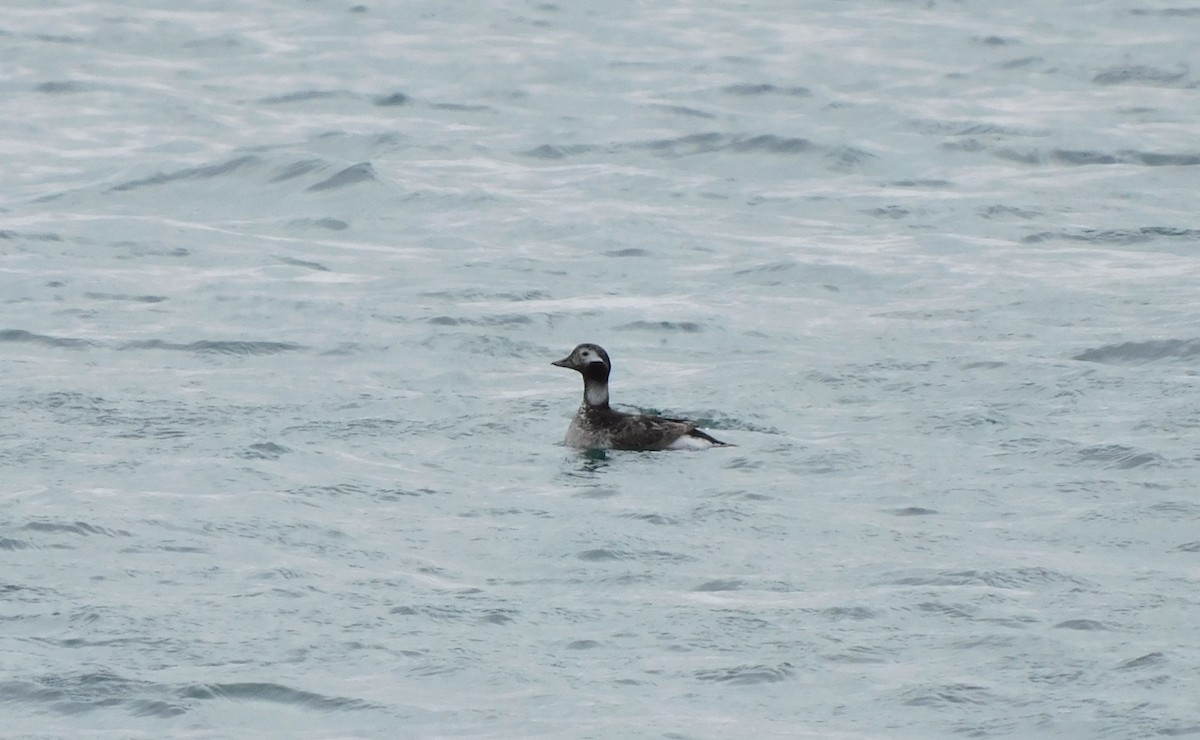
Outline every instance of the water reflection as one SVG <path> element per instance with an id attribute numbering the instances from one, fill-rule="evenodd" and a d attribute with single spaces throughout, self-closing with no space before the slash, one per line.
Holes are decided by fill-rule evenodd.
<path id="1" fill-rule="evenodd" d="M 572 467 L 564 473 L 570 477 L 583 478 L 594 478 L 609 466 L 609 451 L 601 449 L 590 449 L 581 451 L 567 460 Z"/>

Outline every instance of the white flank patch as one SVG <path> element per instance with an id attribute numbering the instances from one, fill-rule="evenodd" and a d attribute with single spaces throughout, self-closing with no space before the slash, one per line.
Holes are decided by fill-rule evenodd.
<path id="1" fill-rule="evenodd" d="M 668 445 L 666 449 L 677 450 L 687 450 L 706 449 L 712 447 L 713 443 L 698 437 L 688 435 L 684 435 Z"/>

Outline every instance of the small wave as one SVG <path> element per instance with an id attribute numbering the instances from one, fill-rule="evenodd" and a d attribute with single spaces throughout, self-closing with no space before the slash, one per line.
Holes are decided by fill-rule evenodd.
<path id="1" fill-rule="evenodd" d="M 480 622 L 486 624 L 506 624 L 514 622 L 519 612 L 511 609 L 488 609 L 479 619 Z"/>
<path id="2" fill-rule="evenodd" d="M 262 162 L 258 157 L 247 155 L 216 164 L 187 168 L 171 173 L 161 173 L 145 178 L 125 182 L 111 188 L 112 191 L 119 192 L 127 191 L 149 186 L 156 186 L 182 180 L 199 178 L 206 179 L 225 175 L 238 170 Z"/>
<path id="3" fill-rule="evenodd" d="M 738 579 L 716 579 L 701 584 L 693 588 L 692 591 L 697 592 L 713 592 L 734 591 L 739 590 L 745 585 L 744 582 Z"/>
<path id="4" fill-rule="evenodd" d="M 1140 16 L 1160 15 L 1166 17 L 1191 17 L 1200 16 L 1200 7 L 1177 7 L 1173 8 L 1156 9 L 1140 8 L 1135 8 L 1128 11 L 1131 15 Z"/>
<path id="5" fill-rule="evenodd" d="M 1187 73 L 1186 69 L 1175 71 L 1143 65 L 1131 65 L 1109 68 L 1098 72 L 1093 78 L 1093 82 L 1100 85 L 1145 84 L 1168 86 L 1177 86 L 1186 84 L 1185 80 Z"/>
<path id="6" fill-rule="evenodd" d="M 1037 149 L 1020 150 L 1009 147 L 1001 147 L 990 152 L 998 159 L 1029 165 L 1043 165 L 1048 160 L 1056 163 L 1077 166 L 1118 165 L 1132 164 L 1153 167 L 1175 167 L 1200 165 L 1200 152 L 1151 152 L 1132 150 L 1111 151 L 1054 149 L 1044 153 Z M 975 152 L 987 149 L 977 140 L 972 139 L 946 146 L 950 149 Z"/>
<path id="7" fill-rule="evenodd" d="M 57 234 L 48 232 L 20 232 L 12 230 L 0 229 L 0 239 L 9 240 L 50 241 L 59 242 L 63 241 L 63 237 Z"/>
<path id="8" fill-rule="evenodd" d="M 159 303 L 168 300 L 166 296 L 146 295 L 113 294 L 96 292 L 85 292 L 84 297 L 96 300 L 104 300 L 125 301 L 143 303 Z"/>
<path id="9" fill-rule="evenodd" d="M 602 486 L 592 486 L 579 489 L 574 495 L 581 498 L 590 499 L 604 499 L 619 496 L 620 492 L 614 488 Z M 607 450 L 586 450 L 581 453 L 583 464 L 582 468 L 587 471 L 591 471 L 601 467 L 608 458 Z"/>
<path id="10" fill-rule="evenodd" d="M 876 218 L 885 218 L 895 220 L 899 220 L 911 215 L 911 211 L 898 205 L 890 205 L 865 211 L 863 212 Z"/>
<path id="11" fill-rule="evenodd" d="M 768 287 L 790 283 L 799 279 L 789 275 L 785 277 L 784 273 L 801 272 L 804 268 L 798 261 L 790 259 L 779 259 L 733 272 L 734 277 L 745 278 L 752 282 Z"/>
<path id="12" fill-rule="evenodd" d="M 658 550 L 634 552 L 609 548 L 597 548 L 577 553 L 576 557 L 581 560 L 596 562 L 609 561 L 664 562 L 672 563 L 691 562 L 696 559 L 687 555 Z"/>
<path id="13" fill-rule="evenodd" d="M 342 231 L 346 230 L 351 226 L 346 221 L 330 217 L 312 219 L 308 218 L 302 219 L 298 219 L 288 222 L 291 227 L 308 229 L 312 228 L 333 231 Z M 295 261 L 302 266 L 317 263 L 302 263 Z"/>
<path id="14" fill-rule="evenodd" d="M 367 162 L 361 162 L 343 169 L 326 179 L 307 188 L 308 192 L 316 192 L 341 188 L 350 186 L 365 182 L 369 182 L 378 180 L 372 165 Z"/>
<path id="15" fill-rule="evenodd" d="M 1015 162 L 1027 165 L 1040 165 L 1044 159 L 1038 150 L 1019 150 L 1008 147 L 1002 147 L 994 151 L 993 155 L 1001 160 Z M 969 151 L 979 151 L 984 148 L 981 144 L 970 149 Z"/>
<path id="16" fill-rule="evenodd" d="M 54 522 L 32 521 L 23 526 L 22 529 L 32 531 L 52 533 L 65 533 L 86 536 L 97 535 L 111 537 L 127 537 L 132 536 L 130 532 L 122 530 L 113 530 L 93 525 L 80 521 L 68 524 L 63 524 Z"/>
<path id="17" fill-rule="evenodd" d="M 678 520 L 672 517 L 654 513 L 629 513 L 621 516 L 625 518 L 640 521 L 655 525 L 664 526 L 676 526 L 680 524 Z"/>
<path id="18" fill-rule="evenodd" d="M 1014 217 L 1024 219 L 1030 219 L 1038 217 L 1042 214 L 1037 211 L 1024 209 L 1016 207 L 997 204 L 980 209 L 976 212 L 981 218 L 990 219 L 997 218 Z"/>
<path id="19" fill-rule="evenodd" d="M 1160 361 L 1187 360 L 1200 355 L 1200 339 L 1180 340 L 1153 340 L 1142 342 L 1129 342 L 1103 346 L 1087 350 L 1073 356 L 1075 360 L 1108 364 L 1137 364 Z"/>
<path id="20" fill-rule="evenodd" d="M 1200 164 L 1200 154 L 1196 153 L 1172 154 L 1167 154 L 1143 152 L 1137 152 L 1133 154 L 1141 163 L 1150 166 L 1192 166 Z"/>
<path id="21" fill-rule="evenodd" d="M 497 111 L 491 106 L 480 104 L 446 103 L 436 103 L 431 105 L 432 109 L 458 112 L 477 113 L 493 113 Z"/>
<path id="22" fill-rule="evenodd" d="M 94 91 L 100 88 L 96 85 L 91 83 L 74 80 L 56 80 L 38 84 L 34 89 L 37 92 L 49 94 L 69 94 Z"/>
<path id="23" fill-rule="evenodd" d="M 1081 165 L 1141 164 L 1148 166 L 1191 166 L 1200 165 L 1200 153 L 1189 152 L 1183 153 L 1166 153 L 1131 151 L 1123 151 L 1112 153 L 1089 150 L 1071 150 L 1055 149 L 1048 154 L 1052 159 L 1066 164 Z"/>
<path id="24" fill-rule="evenodd" d="M 691 107 L 679 105 L 662 105 L 656 106 L 666 111 L 680 115 L 696 118 L 709 119 L 716 119 L 715 115 L 699 109 Z"/>
<path id="25" fill-rule="evenodd" d="M 217 699 L 244 701 L 259 701 L 300 706 L 321 711 L 352 711 L 377 707 L 361 700 L 327 696 L 274 683 L 258 682 L 203 684 L 187 687 L 180 692 L 183 698 L 204 700 Z"/>
<path id="26" fill-rule="evenodd" d="M 769 134 L 746 137 L 710 132 L 665 139 L 661 139 L 629 144 L 628 148 L 649 150 L 659 153 L 671 155 L 685 155 L 727 151 L 746 153 L 758 152 L 779 153 L 796 153 L 806 151 L 814 147 L 809 140 L 796 137 L 780 137 Z"/>
<path id="27" fill-rule="evenodd" d="M 239 457 L 247 459 L 261 459 L 270 460 L 277 459 L 286 454 L 291 452 L 290 448 L 271 442 L 257 443 L 249 445 L 246 449 L 239 453 Z"/>
<path id="28" fill-rule="evenodd" d="M 304 345 L 289 343 L 265 341 L 236 341 L 204 340 L 186 344 L 169 342 L 162 340 L 138 340 L 122 345 L 121 350 L 138 349 L 157 349 L 203 353 L 242 355 L 262 355 L 307 349 Z"/>
<path id="29" fill-rule="evenodd" d="M 672 321 L 647 321 L 640 320 L 613 327 L 617 330 L 642 330 L 676 332 L 695 333 L 703 331 L 704 327 L 701 323 L 689 321 L 676 322 Z"/>
<path id="30" fill-rule="evenodd" d="M 50 43 L 73 44 L 81 44 L 86 40 L 80 36 L 73 36 L 62 34 L 37 33 L 31 36 L 34 40 Z"/>
<path id="31" fill-rule="evenodd" d="M 430 324 L 440 326 L 457 326 L 461 325 L 478 326 L 510 326 L 532 324 L 534 319 L 522 314 L 506 314 L 475 319 L 463 318 L 457 318 L 445 315 L 433 317 L 426 321 Z"/>
<path id="32" fill-rule="evenodd" d="M 620 143 L 602 148 L 607 153 L 618 153 L 631 150 L 646 151 L 663 156 L 674 157 L 723 152 L 745 153 L 794 154 L 807 152 L 817 147 L 807 139 L 796 137 L 783 137 L 772 134 L 748 136 L 725 134 L 717 132 L 706 132 L 669 138 Z M 561 145 L 543 144 L 537 147 L 518 153 L 523 156 L 542 159 L 562 159 L 570 156 L 597 151 L 600 147 L 588 145 Z M 855 149 L 859 156 L 850 157 L 856 161 L 873 156 Z M 847 158 L 846 153 L 837 153 L 836 159 L 843 160 Z"/>
<path id="33" fill-rule="evenodd" d="M 985 687 L 967 684 L 951 684 L 929 688 L 917 689 L 905 692 L 903 703 L 909 706 L 931 706 L 965 704 L 982 705 L 993 703 L 994 697 Z"/>
<path id="34" fill-rule="evenodd" d="M 1153 652 L 1131 659 L 1125 661 L 1116 666 L 1117 670 L 1127 670 L 1151 667 L 1157 668 L 1165 666 L 1168 662 L 1165 655 L 1161 652 Z"/>
<path id="35" fill-rule="evenodd" d="M 935 135 L 957 137 L 992 136 L 1025 137 L 1046 135 L 1042 129 L 1026 128 L 986 121 L 930 119 L 918 119 L 908 122 L 911 128 L 921 133 Z"/>
<path id="36" fill-rule="evenodd" d="M 278 256 L 276 257 L 281 263 L 289 265 L 321 272 L 330 272 L 329 268 L 319 263 L 302 260 L 285 256 Z"/>
<path id="37" fill-rule="evenodd" d="M 471 622 L 475 623 L 501 625 L 515 622 L 521 613 L 517 609 L 489 607 L 485 608 L 471 607 L 453 607 L 433 605 L 423 605 L 413 606 L 405 605 L 390 609 L 388 613 L 399 616 L 425 617 L 438 622 Z"/>
<path id="38" fill-rule="evenodd" d="M 853 646 L 848 648 L 843 652 L 825 656 L 826 660 L 836 663 L 859 664 L 874 664 L 890 662 L 887 653 L 879 648 L 863 646 Z"/>
<path id="39" fill-rule="evenodd" d="M 867 607 L 857 606 L 849 607 L 833 607 L 822 609 L 818 612 L 824 617 L 834 622 L 845 621 L 863 621 L 877 618 L 880 614 L 874 610 Z"/>
<path id="40" fill-rule="evenodd" d="M 1034 567 L 987 571 L 968 570 L 954 571 L 939 571 L 902 576 L 887 582 L 891 585 L 926 586 L 974 586 L 983 585 L 995 588 L 1014 589 L 1026 588 L 1038 584 L 1063 584 L 1080 585 L 1085 582 L 1072 576 L 1045 568 Z"/>
<path id="41" fill-rule="evenodd" d="M 1105 230 L 1085 229 L 1070 231 L 1042 232 L 1025 236 L 1021 241 L 1025 243 L 1038 243 L 1055 239 L 1102 244 L 1130 245 L 1164 239 L 1187 241 L 1200 241 L 1200 229 L 1152 226 L 1133 229 L 1109 229 Z"/>
<path id="42" fill-rule="evenodd" d="M 295 178 L 325 167 L 326 163 L 321 160 L 313 159 L 308 159 L 292 163 L 282 168 L 275 176 L 271 178 L 271 182 L 280 182 Z"/>
<path id="43" fill-rule="evenodd" d="M 260 103 L 269 105 L 301 102 L 305 102 L 313 100 L 323 100 L 346 96 L 348 93 L 338 91 L 320 90 L 302 90 L 274 96 L 266 97 L 259 100 Z"/>
<path id="44" fill-rule="evenodd" d="M 96 344 L 89 340 L 67 337 L 60 337 L 38 334 L 24 330 L 8 329 L 10 330 L 0 330 L 0 342 L 26 342 L 55 347 L 69 347 L 73 348 L 94 346 Z"/>
<path id="45" fill-rule="evenodd" d="M 421 297 L 437 299 L 451 302 L 486 301 L 503 301 L 516 302 L 545 300 L 551 298 L 551 294 L 545 291 L 535 289 L 519 292 L 491 292 L 475 288 L 426 291 L 417 294 Z"/>
<path id="46" fill-rule="evenodd" d="M 585 153 L 592 151 L 594 147 L 583 145 L 557 145 L 543 144 L 528 150 L 518 153 L 522 156 L 539 159 L 553 160 L 562 159 L 567 157 Z"/>
<path id="47" fill-rule="evenodd" d="M 603 561 L 615 561 L 625 559 L 624 555 L 616 551 L 604 548 L 598 548 L 584 551 L 577 553 L 577 558 L 581 560 L 594 562 Z"/>
<path id="48" fill-rule="evenodd" d="M 184 713 L 185 708 L 173 702 L 166 702 L 144 699 L 147 693 L 162 692 L 162 686 L 150 682 L 127 679 L 107 671 L 96 671 L 86 673 L 42 676 L 31 680 L 0 682 L 0 694 L 5 700 L 44 705 L 53 712 L 66 715 L 76 715 L 91 711 L 127 704 L 137 712 L 141 711 L 161 716 L 173 716 Z"/>
<path id="49" fill-rule="evenodd" d="M 389 608 L 389 614 L 400 616 L 419 616 L 426 617 L 439 622 L 454 622 L 461 621 L 469 617 L 469 610 L 458 607 L 425 604 L 423 605 L 406 605 Z"/>
<path id="50" fill-rule="evenodd" d="M 1035 64 L 1041 63 L 1045 61 L 1044 57 L 1033 55 L 1029 56 L 1020 57 L 1002 62 L 997 66 L 1001 69 L 1018 69 Z"/>
<path id="51" fill-rule="evenodd" d="M 396 419 L 374 418 L 359 418 L 361 419 L 314 421 L 287 427 L 282 430 L 283 435 L 293 434 L 298 432 L 319 434 L 335 439 L 351 439 L 361 437 L 376 437 L 384 434 L 389 435 L 405 434 L 413 430 L 416 425 L 411 421 Z"/>
<path id="52" fill-rule="evenodd" d="M 794 674 L 793 664 L 786 662 L 773 666 L 760 664 L 742 665 L 718 669 L 709 669 L 697 671 L 695 675 L 698 680 L 741 685 L 749 685 L 765 683 L 775 683 L 785 680 Z"/>
<path id="53" fill-rule="evenodd" d="M 411 97 L 402 92 L 395 92 L 388 94 L 375 97 L 372 101 L 374 105 L 384 107 L 396 107 L 406 105 L 411 101 Z"/>
<path id="54" fill-rule="evenodd" d="M 1066 629 L 1086 631 L 1102 631 L 1110 629 L 1105 624 L 1097 620 L 1085 619 L 1073 619 L 1063 621 L 1053 626 L 1058 629 Z"/>
<path id="55" fill-rule="evenodd" d="M 345 483 L 344 484 L 308 486 L 286 490 L 286 494 L 308 497 L 359 495 L 368 493 L 368 488 L 359 484 Z"/>
<path id="56" fill-rule="evenodd" d="M 1060 162 L 1075 165 L 1103 165 L 1118 164 L 1123 161 L 1115 154 L 1089 150 L 1064 150 L 1058 149 L 1050 152 L 1050 157 Z"/>
<path id="57" fill-rule="evenodd" d="M 1163 461 L 1162 457 L 1153 453 L 1122 445 L 1106 445 L 1086 447 L 1079 450 L 1078 454 L 1080 462 L 1098 462 L 1107 467 L 1122 469 L 1130 469 L 1159 463 Z"/>
<path id="58" fill-rule="evenodd" d="M 807 88 L 801 86 L 781 87 L 768 83 L 742 83 L 725 86 L 721 91 L 732 95 L 745 96 L 778 95 L 797 97 L 806 97 L 811 95 L 811 91 Z"/>
<path id="59" fill-rule="evenodd" d="M 169 718 L 180 716 L 187 712 L 187 708 L 172 702 L 159 700 L 145 699 L 134 699 L 129 702 L 130 713 L 134 716 L 140 717 Z"/>

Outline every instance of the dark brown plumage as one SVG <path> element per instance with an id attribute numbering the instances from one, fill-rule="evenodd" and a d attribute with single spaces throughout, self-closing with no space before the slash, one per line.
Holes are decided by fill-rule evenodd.
<path id="1" fill-rule="evenodd" d="M 568 446 L 587 449 L 654 450 L 677 449 L 696 449 L 714 446 L 730 446 L 697 429 L 697 424 L 689 421 L 649 415 L 626 414 L 612 409 L 609 404 L 608 381 L 612 364 L 604 349 L 594 344 L 581 344 L 576 347 L 569 356 L 552 364 L 580 372 L 584 380 L 584 400 L 568 429 L 565 440 Z"/>

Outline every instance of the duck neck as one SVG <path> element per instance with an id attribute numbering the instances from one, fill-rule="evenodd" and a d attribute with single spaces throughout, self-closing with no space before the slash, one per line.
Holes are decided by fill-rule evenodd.
<path id="1" fill-rule="evenodd" d="M 584 406 L 596 408 L 607 408 L 609 404 L 608 384 L 609 368 L 607 364 L 600 362 L 591 362 L 581 370 L 584 382 Z"/>
<path id="2" fill-rule="evenodd" d="M 584 405 L 591 407 L 608 407 L 609 403 L 609 396 L 607 380 L 602 380 L 585 378 L 584 387 Z"/>

